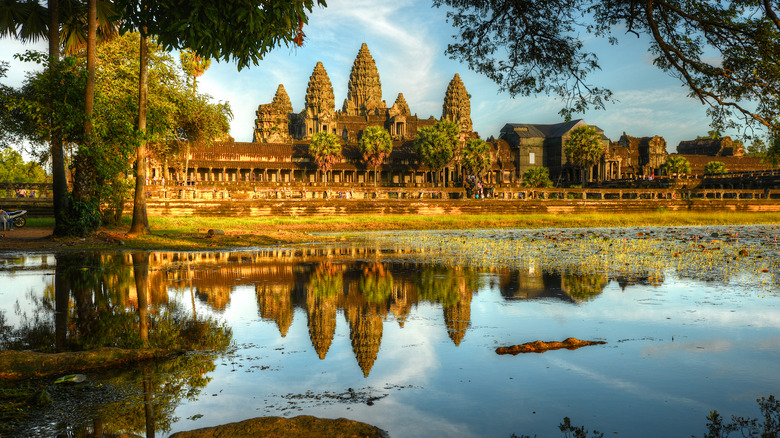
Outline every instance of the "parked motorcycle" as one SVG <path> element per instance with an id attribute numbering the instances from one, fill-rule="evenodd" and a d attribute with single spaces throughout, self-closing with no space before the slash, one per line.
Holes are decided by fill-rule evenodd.
<path id="1" fill-rule="evenodd" d="M 21 228 L 25 226 L 27 221 L 27 210 L 18 210 L 11 212 L 6 212 L 13 221 L 13 226 L 17 228 Z"/>

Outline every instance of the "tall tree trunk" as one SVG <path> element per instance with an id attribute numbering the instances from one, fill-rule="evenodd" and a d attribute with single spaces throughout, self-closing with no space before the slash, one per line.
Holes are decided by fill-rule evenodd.
<path id="1" fill-rule="evenodd" d="M 55 348 L 57 352 L 64 351 L 67 342 L 68 316 L 69 309 L 71 284 L 67 268 L 71 255 L 59 254 L 55 256 L 56 264 L 54 282 L 55 304 Z"/>
<path id="2" fill-rule="evenodd" d="M 86 56 L 87 60 L 87 79 L 85 97 L 84 146 L 88 150 L 93 147 L 93 128 L 92 119 L 94 112 L 95 64 L 96 56 L 97 0 L 88 0 L 88 24 Z M 92 166 L 84 157 L 80 157 L 75 160 L 75 177 L 73 183 L 73 197 L 75 201 L 85 202 L 90 200 L 94 195 L 94 188 L 100 182 L 96 181 Z"/>
<path id="3" fill-rule="evenodd" d="M 146 234 L 150 231 L 147 217 L 145 185 L 146 179 L 146 155 L 147 145 L 145 137 L 146 133 L 147 111 L 148 71 L 148 52 L 146 31 L 142 29 L 140 41 L 140 61 L 139 84 L 139 99 L 138 130 L 141 135 L 141 140 L 136 152 L 136 180 L 132 221 L 129 234 L 134 235 Z"/>
<path id="4" fill-rule="evenodd" d="M 85 123 L 84 130 L 87 140 L 91 142 L 91 137 L 93 132 L 92 127 L 92 120 L 94 105 L 95 74 L 96 54 L 96 40 L 97 18 L 97 0 L 88 0 L 88 24 L 87 47 L 87 68 L 88 76 L 86 85 L 85 108 Z"/>
<path id="5" fill-rule="evenodd" d="M 65 160 L 60 129 L 55 127 L 51 134 L 50 149 L 52 160 L 53 190 L 53 202 L 55 218 L 55 225 L 54 234 L 58 236 L 69 234 L 65 221 L 69 208 L 68 188 L 66 175 Z M 48 39 L 49 43 L 49 48 L 50 68 L 54 67 L 59 61 L 60 56 L 59 31 L 59 5 L 58 0 L 48 0 L 48 8 L 50 12 L 49 31 Z"/>

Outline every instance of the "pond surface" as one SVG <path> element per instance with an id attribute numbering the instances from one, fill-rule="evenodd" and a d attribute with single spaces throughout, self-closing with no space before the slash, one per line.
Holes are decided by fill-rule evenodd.
<path id="1" fill-rule="evenodd" d="M 610 436 L 643 437 L 704 435 L 708 412 L 758 417 L 757 398 L 780 394 L 780 299 L 777 284 L 777 227 L 669 229 L 616 230 L 413 232 L 366 235 L 337 245 L 278 248 L 236 252 L 72 253 L 0 256 L 0 302 L 7 339 L 21 344 L 42 338 L 47 346 L 139 343 L 139 307 L 148 307 L 148 342 L 181 342 L 188 332 L 173 332 L 173 327 L 198 327 L 198 345 L 211 351 L 120 373 L 90 376 L 111 393 L 68 416 L 45 413 L 28 429 L 44 437 L 65 429 L 77 436 L 99 423 L 106 431 L 167 434 L 262 416 L 344 417 L 378 426 L 394 437 L 450 436 L 461 437 L 557 436 L 563 418 Z M 534 341 L 561 341 L 569 337 L 607 342 L 602 345 L 534 354 L 498 355 L 495 348 Z M 111 322 L 97 325 L 90 316 Z"/>

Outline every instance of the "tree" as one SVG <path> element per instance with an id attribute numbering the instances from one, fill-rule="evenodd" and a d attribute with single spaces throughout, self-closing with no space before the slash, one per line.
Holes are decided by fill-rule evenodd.
<path id="1" fill-rule="evenodd" d="M 153 2 L 142 0 L 114 0 L 122 14 L 124 30 L 140 32 L 139 100 L 138 127 L 140 141 L 136 150 L 136 182 L 133 213 L 130 234 L 136 235 L 149 232 L 145 193 L 146 118 L 147 76 L 146 69 L 147 37 L 152 36 L 165 50 L 180 49 L 191 49 L 201 57 L 236 61 L 239 70 L 251 63 L 257 64 L 268 51 L 283 44 L 302 45 L 304 36 L 303 27 L 315 3 L 325 6 L 325 0 L 279 1 L 261 2 L 234 0 L 215 2 L 208 0 L 188 1 L 185 8 L 179 0 L 160 0 Z"/>
<path id="2" fill-rule="evenodd" d="M 60 61 L 61 43 L 66 53 L 71 54 L 86 47 L 88 56 L 94 58 L 94 48 L 99 34 L 101 39 L 116 31 L 111 19 L 115 16 L 110 2 L 94 0 L 63 2 L 62 8 L 58 0 L 49 0 L 46 7 L 37 0 L 27 0 L 18 2 L 8 1 L 0 3 L 0 36 L 9 36 L 24 42 L 33 42 L 45 38 L 49 40 L 49 59 L 45 64 L 52 69 L 57 69 Z M 73 223 L 73 213 L 68 195 L 65 166 L 65 157 L 61 135 L 62 125 L 47 123 L 51 128 L 51 132 L 47 136 L 50 143 L 50 152 L 53 174 L 53 199 L 55 218 L 54 235 L 72 234 L 73 230 L 67 227 L 65 223 Z M 83 119 L 85 133 L 91 134 L 91 122 L 94 75 L 90 73 L 85 93 L 84 108 L 86 115 Z M 74 194 L 78 199 L 83 199 L 91 189 L 87 183 L 88 179 L 83 177 L 80 181 L 87 186 L 75 187 Z M 65 93 L 59 91 L 55 80 L 50 88 L 52 100 Z M 53 108 L 57 105 L 51 101 L 46 107 Z M 52 120 L 60 118 L 57 114 L 50 114 Z M 64 38 L 60 39 L 60 32 Z"/>
<path id="3" fill-rule="evenodd" d="M 669 155 L 662 166 L 668 176 L 676 175 L 681 174 L 688 174 L 691 170 L 689 161 L 684 157 L 677 155 Z"/>
<path id="4" fill-rule="evenodd" d="M 318 168 L 323 173 L 323 179 L 327 181 L 327 171 L 331 169 L 334 162 L 341 157 L 342 152 L 342 148 L 339 137 L 329 132 L 319 132 L 314 134 L 309 145 L 309 153 L 314 160 Z"/>
<path id="5" fill-rule="evenodd" d="M 767 149 L 764 155 L 764 159 L 762 161 L 768 162 L 772 167 L 777 167 L 780 162 L 780 134 L 773 136 L 770 146 Z"/>
<path id="6" fill-rule="evenodd" d="M 0 181 L 7 182 L 29 183 L 36 182 L 40 183 L 45 182 L 46 176 L 45 170 L 36 162 L 26 162 L 20 153 L 10 148 L 0 148 Z"/>
<path id="7" fill-rule="evenodd" d="M 59 35 L 60 27 L 59 0 L 48 0 L 46 8 L 38 0 L 27 0 L 18 2 L 3 2 L 0 6 L 0 36 L 15 38 L 24 43 L 33 42 L 47 38 L 49 45 L 49 60 L 46 64 L 52 68 L 56 68 L 60 58 L 60 40 Z M 48 138 L 50 145 L 50 153 L 52 164 L 53 186 L 53 203 L 55 219 L 54 235 L 64 235 L 69 233 L 65 225 L 69 203 L 65 166 L 65 160 L 60 133 L 60 128 L 57 124 L 51 123 L 52 129 Z M 56 118 L 57 114 L 49 113 L 50 118 Z M 55 107 L 54 102 L 49 102 L 49 108 Z M 52 89 L 52 93 L 57 91 Z"/>
<path id="8" fill-rule="evenodd" d="M 533 188 L 548 188 L 553 186 L 553 184 L 549 177 L 549 169 L 541 166 L 533 166 L 525 171 L 522 176 L 522 187 Z"/>
<path id="9" fill-rule="evenodd" d="M 719 174 L 728 172 L 728 171 L 724 163 L 719 161 L 709 161 L 704 167 L 704 174 Z"/>
<path id="10" fill-rule="evenodd" d="M 462 164 L 464 169 L 468 175 L 472 175 L 480 179 L 488 170 L 492 164 L 492 158 L 490 154 L 490 146 L 483 140 L 477 138 L 468 140 L 462 152 Z"/>
<path id="11" fill-rule="evenodd" d="M 423 127 L 417 131 L 417 137 L 414 142 L 414 146 L 415 152 L 419 155 L 421 160 L 434 172 L 435 182 L 438 186 L 440 172 L 452 159 L 458 144 L 458 140 L 459 128 L 454 122 L 443 120 L 432 126 Z"/>
<path id="12" fill-rule="evenodd" d="M 197 87 L 197 78 L 203 75 L 210 66 L 212 60 L 200 56 L 191 50 L 183 50 L 180 54 L 180 61 L 182 68 L 187 76 L 192 80 L 191 86 L 193 91 L 196 91 Z"/>
<path id="13" fill-rule="evenodd" d="M 690 91 L 691 96 L 710 106 L 709 113 L 716 128 L 759 125 L 771 132 L 780 131 L 780 122 L 777 117 L 780 112 L 780 64 L 776 61 L 780 48 L 780 3 L 769 1 L 739 0 L 724 2 L 670 0 L 666 1 L 526 0 L 434 0 L 434 6 L 449 6 L 448 19 L 456 30 L 456 42 L 448 46 L 447 53 L 493 80 L 513 96 L 553 92 L 566 101 L 560 113 L 570 119 L 573 112 L 583 112 L 590 107 L 601 108 L 613 98 L 610 90 L 590 84 L 588 74 L 600 69 L 597 54 L 583 50 L 584 33 L 607 39 L 612 44 L 617 44 L 620 36 L 648 36 L 651 42 L 648 49 L 656 66 L 678 78 Z"/>
<path id="14" fill-rule="evenodd" d="M 564 151 L 569 161 L 581 170 L 582 186 L 585 187 L 591 168 L 598 162 L 603 152 L 604 146 L 601 137 L 596 130 L 595 127 L 584 125 L 571 131 L 568 140 L 565 141 Z"/>
<path id="15" fill-rule="evenodd" d="M 762 138 L 754 138 L 751 143 L 751 144 L 746 147 L 746 155 L 752 157 L 763 158 L 767 151 L 767 145 Z"/>
<path id="16" fill-rule="evenodd" d="M 393 146 L 390 134 L 382 126 L 369 126 L 364 131 L 358 143 L 359 148 L 367 165 L 374 169 L 374 184 L 376 187 L 378 179 L 377 172 L 379 167 L 390 154 L 392 151 Z"/>

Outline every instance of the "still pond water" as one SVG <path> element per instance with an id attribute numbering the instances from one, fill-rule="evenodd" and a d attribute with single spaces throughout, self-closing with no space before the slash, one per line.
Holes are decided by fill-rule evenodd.
<path id="1" fill-rule="evenodd" d="M 214 351 L 182 356 L 173 361 L 87 377 L 107 394 L 82 403 L 69 414 L 45 412 L 26 431 L 43 437 L 67 430 L 77 436 L 94 425 L 97 417 L 105 430 L 158 436 L 262 416 L 313 416 L 358 420 L 385 429 L 392 438 L 442 436 L 459 437 L 560 436 L 557 426 L 565 418 L 610 436 L 643 437 L 704 435 L 707 414 L 714 409 L 725 415 L 759 416 L 756 398 L 780 394 L 780 302 L 776 281 L 776 247 L 769 243 L 777 228 L 743 229 L 742 237 L 754 232 L 756 239 L 738 245 L 763 255 L 745 265 L 760 268 L 729 271 L 727 277 L 681 275 L 673 268 L 650 272 L 638 266 L 625 275 L 584 262 L 577 267 L 549 262 L 567 257 L 568 244 L 545 256 L 477 263 L 446 256 L 446 252 L 478 251 L 471 247 L 448 249 L 441 242 L 415 248 L 407 242 L 426 240 L 431 234 L 398 233 L 375 240 L 362 237 L 335 245 L 254 249 L 240 252 L 203 252 L 0 254 L 0 308 L 6 333 L 21 343 L 37 337 L 48 345 L 130 345 L 139 342 L 138 305 L 147 305 L 149 342 L 183 342 L 184 334 L 171 334 L 171 327 L 199 327 L 197 345 Z M 602 345 L 534 354 L 498 355 L 495 348 L 538 340 L 559 342 L 569 337 L 607 342 Z M 503 231 L 480 236 L 497 242 L 532 243 L 533 233 Z M 697 239 L 713 230 L 686 229 L 679 241 Z M 456 236 L 463 245 L 480 235 L 468 231 Z M 582 233 L 568 232 L 572 239 L 586 239 Z M 549 242 L 549 233 L 534 240 Z M 717 250 L 731 244 L 723 238 Z"/>

